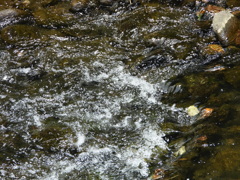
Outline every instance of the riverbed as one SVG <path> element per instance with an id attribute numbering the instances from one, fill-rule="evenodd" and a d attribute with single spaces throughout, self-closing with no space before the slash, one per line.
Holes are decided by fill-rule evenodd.
<path id="1" fill-rule="evenodd" d="M 234 178 L 239 177 L 239 154 L 238 149 L 239 121 L 239 52 L 237 48 L 223 55 L 204 55 L 201 50 L 209 44 L 219 42 L 210 27 L 202 29 L 191 6 L 177 6 L 169 4 L 151 3 L 119 4 L 114 10 L 100 9 L 68 14 L 69 24 L 55 24 L 50 21 L 46 24 L 31 17 L 4 24 L 1 30 L 0 67 L 0 137 L 0 179 L 84 179 L 88 180 L 97 179 L 151 179 L 152 175 L 158 175 L 158 179 L 205 179 Z M 211 108 L 214 112 L 206 118 L 190 117 L 186 109 L 193 105 L 200 109 Z"/>

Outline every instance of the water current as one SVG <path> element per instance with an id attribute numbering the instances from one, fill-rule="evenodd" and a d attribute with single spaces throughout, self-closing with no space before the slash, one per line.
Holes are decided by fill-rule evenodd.
<path id="1" fill-rule="evenodd" d="M 196 25 L 191 21 L 195 18 L 190 9 L 151 4 L 147 6 L 138 6 L 126 9 L 119 8 L 113 14 L 101 13 L 96 16 L 76 14 L 81 17 L 72 25 L 60 30 L 66 34 L 88 32 L 77 38 L 68 36 L 53 35 L 45 41 L 25 40 L 15 46 L 9 46 L 2 45 L 0 52 L 0 105 L 1 111 L 0 115 L 2 120 L 0 128 L 2 147 L 5 151 L 1 156 L 0 175 L 1 179 L 127 179 L 146 179 L 151 175 L 148 160 L 156 155 L 169 149 L 163 138 L 166 132 L 161 129 L 160 124 L 166 119 L 182 124 L 192 124 L 184 108 L 177 107 L 173 104 L 168 104 L 161 101 L 163 94 L 181 91 L 181 86 L 171 86 L 169 80 L 173 77 L 191 71 L 199 65 L 200 59 L 196 58 L 196 48 L 206 43 Z M 146 70 L 140 70 L 136 67 L 142 60 L 157 55 L 165 56 L 164 63 Z M 157 159 L 158 164 L 161 165 L 161 160 Z"/>

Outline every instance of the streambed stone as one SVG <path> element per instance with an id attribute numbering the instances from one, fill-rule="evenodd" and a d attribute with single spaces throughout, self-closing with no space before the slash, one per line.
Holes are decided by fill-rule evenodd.
<path id="1" fill-rule="evenodd" d="M 3 9 L 5 10 L 1 10 L 0 13 L 0 21 L 3 19 L 11 17 L 14 17 L 20 15 L 22 11 L 21 11 L 17 9 Z"/>
<path id="2" fill-rule="evenodd" d="M 45 7 L 49 5 L 54 5 L 58 3 L 60 1 L 58 0 L 37 0 L 39 1 L 33 0 L 24 0 L 22 1 L 17 4 L 19 8 L 28 9 L 29 9 L 33 10 L 40 7 Z"/>
<path id="3" fill-rule="evenodd" d="M 71 23 L 74 18 L 74 16 L 73 14 L 69 12 L 69 7 L 70 7 L 68 3 L 63 3 L 55 6 L 51 6 L 47 8 L 42 8 L 36 9 L 33 13 L 33 15 L 37 24 L 43 26 L 52 27 L 56 27 L 68 25 Z"/>
<path id="4" fill-rule="evenodd" d="M 240 45 L 240 20 L 235 16 L 227 10 L 226 11 L 222 11 L 218 13 L 215 13 L 213 20 L 212 26 L 214 31 L 222 44 L 225 46 L 233 45 L 238 46 Z"/>
<path id="5" fill-rule="evenodd" d="M 24 11 L 19 9 L 9 8 L 10 9 L 6 9 L 0 10 L 0 28 L 4 27 L 4 26 L 18 22 L 24 19 L 24 18 L 29 14 Z"/>
<path id="6" fill-rule="evenodd" d="M 226 5 L 227 3 L 228 7 L 239 7 L 240 5 L 240 1 L 238 0 L 226 0 Z"/>
<path id="7" fill-rule="evenodd" d="M 47 126 L 43 129 L 39 131 L 37 130 L 36 130 L 32 132 L 32 136 L 36 141 L 35 147 L 41 147 L 43 151 L 54 152 L 60 151 L 62 148 L 66 148 L 68 139 L 68 137 L 70 137 L 75 134 L 74 133 L 71 128 L 61 124 L 55 123 L 57 124 L 53 123 L 51 125 Z"/>
<path id="8" fill-rule="evenodd" d="M 97 4 L 98 3 L 94 0 L 72 0 L 70 4 L 71 6 L 70 10 L 74 12 L 81 11 L 82 11 L 88 8 L 95 7 Z"/>
<path id="9" fill-rule="evenodd" d="M 2 29 L 1 33 L 1 37 L 5 42 L 7 44 L 11 45 L 26 46 L 39 45 L 45 43 L 53 37 L 60 36 L 65 36 L 57 30 L 45 29 L 34 26 L 26 25 L 10 25 L 12 26 L 8 26 Z"/>
<path id="10" fill-rule="evenodd" d="M 38 40 L 41 38 L 38 28 L 33 26 L 21 25 L 11 25 L 13 26 L 9 26 L 3 29 L 1 33 L 1 37 L 6 43 L 11 44 L 15 44 L 19 42 L 25 41 Z"/>
<path id="11" fill-rule="evenodd" d="M 224 72 L 225 80 L 231 85 L 235 88 L 239 90 L 240 88 L 240 75 L 239 77 L 240 71 L 240 67 L 238 66 L 236 66 Z"/>

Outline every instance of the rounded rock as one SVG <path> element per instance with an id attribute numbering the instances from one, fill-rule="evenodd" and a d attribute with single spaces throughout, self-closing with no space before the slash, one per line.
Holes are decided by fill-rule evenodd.
<path id="1" fill-rule="evenodd" d="M 240 20 L 235 16 L 227 10 L 216 13 L 215 13 L 212 24 L 213 30 L 215 32 L 219 39 L 221 43 L 225 46 L 233 45 L 238 46 L 240 45 Z"/>

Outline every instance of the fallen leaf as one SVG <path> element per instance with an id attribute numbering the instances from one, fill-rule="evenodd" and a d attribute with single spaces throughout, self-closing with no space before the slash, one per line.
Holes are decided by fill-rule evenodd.
<path id="1" fill-rule="evenodd" d="M 182 146 L 178 151 L 174 153 L 175 156 L 179 156 L 183 155 L 186 151 L 186 150 L 185 146 Z"/>
<path id="2" fill-rule="evenodd" d="M 201 9 L 201 10 L 196 12 L 196 17 L 197 15 L 199 22 L 201 20 L 206 11 L 205 9 Z"/>
<path id="3" fill-rule="evenodd" d="M 190 105 L 187 109 L 187 112 L 189 116 L 195 116 L 200 113 L 199 112 L 199 111 L 197 107 L 193 105 L 191 107 Z"/>
<path id="4" fill-rule="evenodd" d="M 155 170 L 153 175 L 152 176 L 152 180 L 156 180 L 161 179 L 164 177 L 164 170 L 159 168 L 160 169 L 157 169 Z"/>
<path id="5" fill-rule="evenodd" d="M 203 119 L 210 116 L 212 114 L 213 110 L 212 108 L 205 108 L 201 111 L 201 115 L 199 119 Z"/>
<path id="6" fill-rule="evenodd" d="M 205 135 L 203 136 L 202 136 L 196 139 L 199 141 L 203 141 L 207 140 L 207 136 Z"/>

